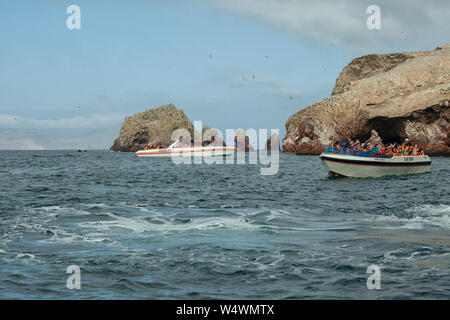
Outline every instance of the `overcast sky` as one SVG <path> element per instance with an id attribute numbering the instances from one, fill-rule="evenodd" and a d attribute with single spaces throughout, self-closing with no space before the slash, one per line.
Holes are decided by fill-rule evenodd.
<path id="1" fill-rule="evenodd" d="M 343 67 L 354 58 L 365 54 L 405 51 L 430 50 L 450 42 L 449 20 L 450 0 L 427 1 L 405 0 L 362 1 L 241 0 L 168 0 L 100 1 L 25 0 L 19 1 L 1 1 L 0 6 L 0 149 L 105 149 L 110 147 L 119 130 L 124 117 L 171 102 L 183 110 L 192 121 L 200 120 L 206 125 L 224 130 L 228 128 L 279 128 L 283 135 L 285 122 L 291 114 L 330 95 L 336 79 Z M 70 30 L 66 27 L 67 7 L 74 4 L 81 8 L 81 30 Z M 368 5 L 377 4 L 381 10 L 381 30 L 369 30 L 366 25 Z"/>

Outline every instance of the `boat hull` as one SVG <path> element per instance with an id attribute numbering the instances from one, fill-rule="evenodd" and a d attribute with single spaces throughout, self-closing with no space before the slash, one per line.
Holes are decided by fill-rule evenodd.
<path id="1" fill-rule="evenodd" d="M 335 176 L 354 177 L 364 178 L 371 177 L 379 177 L 393 175 L 398 175 L 417 174 L 429 172 L 431 168 L 431 159 L 427 156 L 397 156 L 390 158 L 370 158 L 337 154 L 326 154 L 324 153 L 320 155 L 323 165 L 329 169 L 331 175 Z"/>
<path id="2" fill-rule="evenodd" d="M 182 148 L 164 149 L 160 149 L 140 150 L 135 153 L 135 156 L 140 157 L 189 157 L 198 156 L 205 157 L 222 156 L 233 155 L 236 149 L 231 147 L 193 147 L 191 148 Z"/>

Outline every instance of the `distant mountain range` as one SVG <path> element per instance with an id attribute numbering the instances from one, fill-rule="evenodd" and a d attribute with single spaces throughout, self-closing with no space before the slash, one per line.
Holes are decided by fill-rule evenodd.
<path id="1" fill-rule="evenodd" d="M 0 150 L 62 150 L 66 149 L 73 150 L 81 149 L 85 150 L 94 149 L 109 149 L 111 141 L 117 134 L 118 129 L 117 126 L 103 129 L 92 130 L 85 134 L 78 137 L 69 137 L 65 138 L 59 137 L 51 137 L 40 134 L 36 134 L 16 129 L 0 129 Z"/>

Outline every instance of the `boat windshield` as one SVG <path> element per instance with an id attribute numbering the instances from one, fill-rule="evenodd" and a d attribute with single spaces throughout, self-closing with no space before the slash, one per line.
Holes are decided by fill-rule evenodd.
<path id="1" fill-rule="evenodd" d="M 167 149 L 170 149 L 178 147 L 179 143 L 180 145 L 180 140 L 176 140 L 175 142 L 170 145 Z"/>
<path id="2" fill-rule="evenodd" d="M 345 148 L 341 147 L 340 148 L 334 147 L 327 147 L 324 153 L 329 154 L 336 154 L 349 155 L 362 157 L 381 158 L 392 158 L 392 156 L 390 155 L 382 154 L 375 152 L 369 151 L 353 150 L 349 148 Z"/>

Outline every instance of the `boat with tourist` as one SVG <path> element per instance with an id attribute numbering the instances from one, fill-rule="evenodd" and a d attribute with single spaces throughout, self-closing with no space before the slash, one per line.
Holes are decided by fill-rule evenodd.
<path id="1" fill-rule="evenodd" d="M 237 148 L 233 147 L 211 145 L 201 146 L 187 145 L 182 142 L 178 140 L 166 148 L 160 146 L 157 148 L 150 146 L 142 150 L 135 152 L 135 156 L 140 157 L 163 157 L 182 156 L 186 157 L 197 156 L 209 157 L 210 156 L 224 156 L 233 155 Z"/>
<path id="2" fill-rule="evenodd" d="M 423 151 L 419 151 L 417 146 L 413 147 L 407 142 L 401 145 L 391 145 L 386 147 L 377 145 L 374 147 L 353 142 L 349 144 L 345 143 L 327 148 L 320 156 L 322 162 L 329 170 L 330 176 L 353 177 L 365 178 L 368 177 L 379 177 L 391 175 L 400 175 L 424 173 L 431 171 L 431 161 L 428 155 L 425 155 Z"/>

